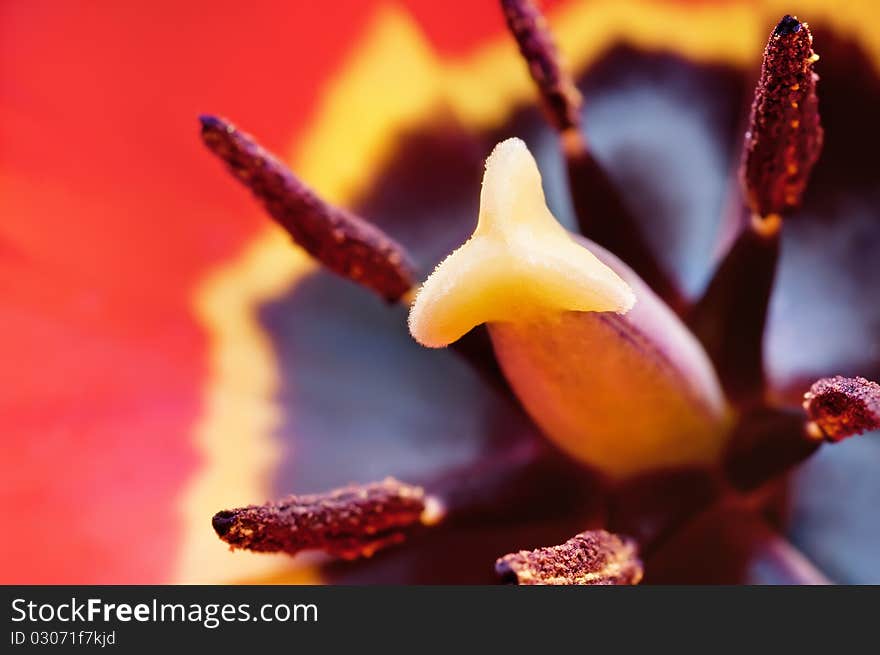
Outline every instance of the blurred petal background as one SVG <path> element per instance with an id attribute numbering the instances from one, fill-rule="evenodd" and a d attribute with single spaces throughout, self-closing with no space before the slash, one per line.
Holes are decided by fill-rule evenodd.
<path id="1" fill-rule="evenodd" d="M 222 113 L 290 161 L 295 171 L 331 200 L 359 208 L 411 247 L 426 270 L 465 235 L 475 216 L 481 161 L 497 136 L 525 132 L 535 145 L 557 213 L 569 217 L 551 134 L 528 108 L 535 94 L 494 2 L 408 0 L 404 2 L 30 2 L 0 2 L 0 502 L 7 512 L 7 534 L 0 549 L 0 583 L 144 583 L 254 580 L 319 581 L 319 570 L 280 557 L 230 553 L 211 531 L 210 516 L 219 509 L 391 474 L 413 478 L 468 462 L 527 429 L 457 359 L 420 350 L 408 340 L 402 312 L 389 310 L 346 282 L 312 272 L 312 265 L 207 155 L 197 137 L 198 114 Z M 834 170 L 855 170 L 845 182 L 821 173 L 798 238 L 814 250 L 791 249 L 780 275 L 781 292 L 771 314 L 771 369 L 781 396 L 810 376 L 833 373 L 875 375 L 880 368 L 880 309 L 876 292 L 880 173 L 870 157 L 878 138 L 880 41 L 867 16 L 879 13 L 870 3 L 762 3 L 610 2 L 544 2 L 565 54 L 578 72 L 593 68 L 593 123 L 586 126 L 598 149 L 617 157 L 622 178 L 652 165 L 671 189 L 689 188 L 658 219 L 658 241 L 690 293 L 705 281 L 757 63 L 768 33 L 783 13 L 797 13 L 814 27 L 817 51 L 827 60 L 820 89 Z M 843 445 L 811 462 L 794 488 L 792 537 L 834 580 L 880 582 L 878 524 L 870 517 L 880 498 L 874 475 L 879 458 L 876 438 Z M 678 168 L 662 161 L 673 148 L 656 135 L 664 130 L 681 144 Z M 840 266 L 860 253 L 863 268 L 849 276 Z M 831 241 L 820 226 L 846 222 Z M 695 62 L 700 70 L 676 71 L 676 60 Z M 687 215 L 691 223 L 663 222 L 666 214 Z M 631 144 L 641 144 L 643 155 L 625 156 Z M 848 140 L 833 140 L 849 123 Z"/>

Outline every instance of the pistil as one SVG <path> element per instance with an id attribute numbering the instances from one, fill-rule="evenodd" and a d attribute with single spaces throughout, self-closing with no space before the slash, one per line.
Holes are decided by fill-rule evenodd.
<path id="1" fill-rule="evenodd" d="M 820 153 L 823 139 L 816 92 L 817 77 L 812 68 L 818 57 L 812 50 L 812 37 L 807 24 L 785 15 L 772 33 L 766 47 L 743 149 L 743 160 L 740 174 L 746 214 L 740 233 L 716 270 L 703 295 L 690 314 L 689 323 L 705 347 L 717 370 L 728 395 L 742 405 L 750 406 L 762 400 L 765 383 L 763 343 L 767 311 L 775 276 L 783 216 L 799 206 L 811 171 Z"/>
<path id="2" fill-rule="evenodd" d="M 471 238 L 439 265 L 421 287 L 410 312 L 410 332 L 419 343 L 431 347 L 445 347 L 477 325 L 487 323 L 497 359 L 515 394 L 544 433 L 567 453 L 613 478 L 625 478 L 645 471 L 682 466 L 710 466 L 717 461 L 727 436 L 727 408 L 706 355 L 678 319 L 627 266 L 608 252 L 565 231 L 546 206 L 537 165 L 522 140 L 511 139 L 498 145 L 487 160 L 477 227 Z"/>

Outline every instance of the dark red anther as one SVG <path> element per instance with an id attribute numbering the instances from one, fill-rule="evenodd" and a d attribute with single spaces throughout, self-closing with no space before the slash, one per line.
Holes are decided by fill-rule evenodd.
<path id="1" fill-rule="evenodd" d="M 433 521 L 432 504 L 422 489 L 388 478 L 382 482 L 365 485 L 354 485 L 323 494 L 291 496 L 279 501 L 219 512 L 213 517 L 212 524 L 219 537 L 232 547 L 261 552 L 284 552 L 292 555 L 305 550 L 319 550 L 346 559 L 369 556 L 381 548 L 402 542 L 408 531 Z"/>
<path id="2" fill-rule="evenodd" d="M 545 113 L 550 123 L 559 131 L 578 130 L 580 125 L 581 96 L 568 72 L 561 64 L 558 51 L 543 15 L 531 0 L 501 0 L 501 5 L 508 27 L 516 40 L 522 55 L 528 65 L 530 73 L 538 88 Z"/>
<path id="3" fill-rule="evenodd" d="M 747 201 L 753 213 L 761 217 L 784 213 L 798 206 L 806 186 L 809 176 L 822 148 L 823 130 L 820 121 L 816 88 L 818 77 L 812 69 L 818 57 L 812 50 L 812 36 L 807 24 L 787 15 L 780 22 L 771 34 L 765 50 L 761 74 L 752 108 L 750 124 L 746 137 L 741 175 Z"/>
<path id="4" fill-rule="evenodd" d="M 268 212 L 291 236 L 293 240 L 330 270 L 376 292 L 388 301 L 396 301 L 414 286 L 413 268 L 403 247 L 370 223 L 346 210 L 331 205 L 322 200 L 273 155 L 265 150 L 251 137 L 239 131 L 224 119 L 204 115 L 201 119 L 203 140 L 209 149 L 226 163 L 232 174 L 260 200 Z"/>
<path id="5" fill-rule="evenodd" d="M 825 439 L 834 442 L 869 431 L 880 429 L 880 384 L 861 377 L 849 378 L 837 376 L 818 380 L 805 395 L 804 408 L 812 422 L 811 426 L 818 430 Z"/>
<path id="6" fill-rule="evenodd" d="M 495 570 L 502 582 L 510 584 L 530 585 L 637 585 L 643 577 L 643 567 L 638 555 L 638 547 L 633 540 L 615 535 L 603 530 L 581 532 L 563 544 L 529 551 L 525 550 L 503 556 L 496 561 Z"/>

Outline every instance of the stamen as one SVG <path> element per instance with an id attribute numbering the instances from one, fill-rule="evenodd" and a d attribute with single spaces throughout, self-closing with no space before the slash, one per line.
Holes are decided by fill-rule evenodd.
<path id="1" fill-rule="evenodd" d="M 818 58 L 812 50 L 812 36 L 807 24 L 787 14 L 774 29 L 765 49 L 761 75 L 753 103 L 750 124 L 746 137 L 741 175 L 747 201 L 753 213 L 761 217 L 784 213 L 796 207 L 800 202 L 810 174 L 821 150 L 823 139 L 816 92 L 818 77 L 813 71 L 813 64 Z"/>
<path id="2" fill-rule="evenodd" d="M 388 301 L 397 301 L 414 285 L 413 268 L 403 247 L 370 223 L 348 211 L 328 204 L 320 198 L 279 161 L 251 138 L 224 120 L 213 116 L 202 116 L 202 139 L 209 149 L 226 162 L 232 174 L 253 192 L 269 213 L 291 236 L 293 240 L 330 270 L 376 292 Z"/>
<path id="3" fill-rule="evenodd" d="M 581 96 L 567 70 L 562 66 L 557 48 L 542 13 L 531 0 L 501 0 L 501 6 L 508 26 L 518 44 L 521 53 L 528 65 L 530 73 L 538 88 L 548 121 L 561 133 L 568 131 L 579 132 L 580 120 Z"/>
<path id="4" fill-rule="evenodd" d="M 570 190 L 581 233 L 620 257 L 662 298 L 675 309 L 681 309 L 684 303 L 681 293 L 654 256 L 643 237 L 637 223 L 627 207 L 622 195 L 588 147 L 581 129 L 581 97 L 570 74 L 562 63 L 551 33 L 541 12 L 531 0 L 500 0 L 510 30 L 517 42 L 521 53 L 538 88 L 547 119 L 560 134 L 568 169 Z"/>
<path id="5" fill-rule="evenodd" d="M 219 512 L 213 517 L 212 524 L 219 537 L 232 547 L 261 552 L 284 552 L 292 555 L 305 550 L 319 550 L 344 559 L 368 557 L 380 549 L 404 541 L 406 534 L 423 525 L 434 525 L 442 514 L 442 505 L 426 495 L 422 488 L 405 484 L 388 477 L 383 482 L 342 488 L 325 494 L 290 496 L 280 501 Z"/>
<path id="6" fill-rule="evenodd" d="M 692 309 L 689 322 L 709 354 L 720 375 L 726 392 L 741 404 L 750 405 L 761 398 L 764 389 L 763 340 L 768 305 L 774 281 L 783 213 L 795 208 L 800 202 L 811 171 L 820 153 L 823 137 L 816 93 L 817 77 L 811 68 L 817 56 L 812 52 L 812 37 L 807 25 L 790 16 L 785 16 L 773 31 L 765 49 L 761 75 L 755 93 L 749 129 L 745 136 L 741 177 L 746 204 L 751 214 L 738 237 L 720 264 L 702 297 Z"/>
<path id="7" fill-rule="evenodd" d="M 812 422 L 811 427 L 818 430 L 823 437 L 829 441 L 834 442 L 869 431 L 880 429 L 880 384 L 861 377 L 849 378 L 838 376 L 818 380 L 805 395 L 804 408 Z"/>
<path id="8" fill-rule="evenodd" d="M 725 459 L 725 470 L 728 480 L 733 486 L 742 491 L 754 489 L 776 478 L 814 454 L 825 443 L 835 443 L 849 437 L 880 428 L 880 384 L 860 377 L 852 378 L 838 376 L 818 380 L 805 395 L 803 406 L 806 416 L 802 412 L 766 408 L 754 410 L 744 416 L 731 440 Z"/>
<path id="9" fill-rule="evenodd" d="M 497 559 L 495 570 L 502 582 L 510 584 L 530 585 L 637 585 L 643 576 L 643 566 L 638 556 L 638 548 L 633 540 L 600 530 L 580 533 L 562 545 L 509 554 Z"/>

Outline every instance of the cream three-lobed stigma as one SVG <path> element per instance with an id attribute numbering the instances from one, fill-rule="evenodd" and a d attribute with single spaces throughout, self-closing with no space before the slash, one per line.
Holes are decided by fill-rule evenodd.
<path id="1" fill-rule="evenodd" d="M 409 329 L 415 340 L 427 347 L 443 347 L 457 340 L 475 326 L 483 323 L 514 322 L 566 311 L 626 313 L 633 307 L 635 296 L 630 286 L 582 245 L 574 241 L 547 208 L 536 163 L 523 140 L 512 138 L 498 144 L 487 161 L 483 180 L 478 224 L 471 238 L 442 262 L 423 284 L 416 297 L 409 316 Z"/>

